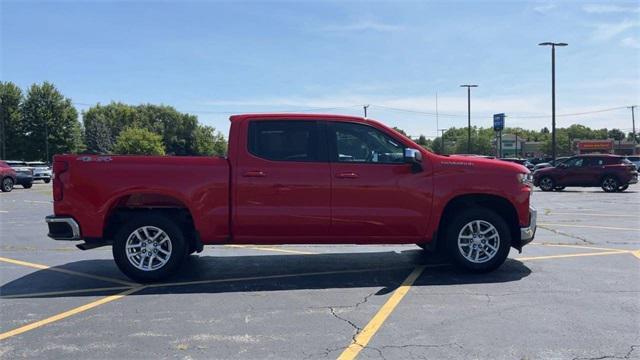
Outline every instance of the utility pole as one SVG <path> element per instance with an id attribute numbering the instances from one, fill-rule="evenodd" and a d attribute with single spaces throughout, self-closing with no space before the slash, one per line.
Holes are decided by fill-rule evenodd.
<path id="1" fill-rule="evenodd" d="M 627 107 L 631 109 L 632 119 L 632 127 L 633 141 L 634 143 L 638 143 L 638 141 L 635 128 L 635 122 L 634 111 L 637 106 L 638 105 L 633 105 L 631 106 Z"/>
<path id="2" fill-rule="evenodd" d="M 364 115 L 365 120 L 367 117 L 367 110 L 369 106 L 370 105 L 363 105 Z"/>
<path id="3" fill-rule="evenodd" d="M 46 118 L 45 119 L 45 124 L 44 122 L 45 128 L 45 142 L 46 154 L 46 158 L 45 162 L 49 163 L 50 162 L 49 155 L 49 150 L 48 131 L 48 122 Z"/>
<path id="4" fill-rule="evenodd" d="M 555 116 L 556 118 L 555 111 L 555 46 L 567 46 L 567 43 L 561 43 L 546 42 L 538 44 L 541 46 L 552 46 L 552 160 L 555 164 L 556 156 L 556 134 L 555 123 L 556 125 Z"/>
<path id="5" fill-rule="evenodd" d="M 470 91 L 472 87 L 478 87 L 478 85 L 466 84 L 464 85 L 460 85 L 460 87 L 465 87 L 467 88 L 468 102 L 468 138 L 467 153 L 471 155 L 471 128 L 470 130 L 471 122 L 471 110 L 470 95 Z"/>
<path id="6" fill-rule="evenodd" d="M 5 136 L 5 128 L 4 117 L 3 117 L 0 122 L 0 140 L 2 141 L 2 145 L 0 149 L 1 153 L 0 154 L 0 159 L 6 159 L 6 155 L 5 150 L 6 152 L 6 148 L 5 141 L 6 143 Z M 0 109 L 2 106 L 2 100 L 0 97 Z"/>
<path id="7" fill-rule="evenodd" d="M 518 132 L 516 128 L 515 133 L 515 152 L 514 154 L 517 159 L 518 157 Z"/>
<path id="8" fill-rule="evenodd" d="M 438 93 L 436 92 L 435 102 L 436 120 L 436 131 L 439 131 L 439 121 L 438 104 Z"/>

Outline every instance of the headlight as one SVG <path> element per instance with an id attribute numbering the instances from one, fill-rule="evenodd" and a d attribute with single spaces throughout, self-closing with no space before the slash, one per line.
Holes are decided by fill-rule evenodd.
<path id="1" fill-rule="evenodd" d="M 533 177 L 531 173 L 530 172 L 528 173 L 523 173 L 517 174 L 517 178 L 519 183 L 532 187 L 533 187 Z"/>

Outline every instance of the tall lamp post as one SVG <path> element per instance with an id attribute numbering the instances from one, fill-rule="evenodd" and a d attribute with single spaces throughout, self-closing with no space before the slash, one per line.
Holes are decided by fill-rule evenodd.
<path id="1" fill-rule="evenodd" d="M 566 43 L 562 43 L 544 42 L 539 44 L 539 46 L 551 46 L 552 50 L 552 160 L 555 164 L 556 156 L 556 136 L 555 123 L 556 125 L 555 116 L 555 47 L 558 46 L 562 47 L 569 45 Z"/>
<path id="2" fill-rule="evenodd" d="M 468 98 L 468 138 L 467 153 L 471 155 L 471 131 L 470 127 L 471 121 L 471 117 L 470 112 L 471 114 L 470 95 L 470 91 L 472 87 L 478 87 L 478 85 L 470 84 L 466 84 L 464 85 L 460 85 L 460 87 L 465 87 L 467 88 Z"/>

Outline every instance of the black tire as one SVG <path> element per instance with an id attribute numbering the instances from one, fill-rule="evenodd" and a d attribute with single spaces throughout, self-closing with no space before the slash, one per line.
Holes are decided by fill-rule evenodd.
<path id="1" fill-rule="evenodd" d="M 500 215 L 489 209 L 481 207 L 475 207 L 460 211 L 449 223 L 446 234 L 446 242 L 447 252 L 450 258 L 460 267 L 468 271 L 476 273 L 482 273 L 494 270 L 503 264 L 509 253 L 511 244 L 511 235 L 508 224 Z M 475 254 L 479 255 L 481 250 L 487 257 L 486 261 L 480 262 L 474 262 L 467 258 L 463 253 L 463 249 L 464 245 L 459 246 L 458 236 L 462 234 L 465 227 L 469 224 L 479 220 L 483 225 L 490 224 L 494 230 L 486 235 L 490 236 L 493 232 L 497 232 L 497 245 L 494 238 L 487 241 L 493 241 L 497 248 L 491 258 L 485 250 L 477 249 Z M 469 255 L 472 258 L 474 253 L 470 248 Z M 485 242 L 476 246 L 486 246 L 490 250 Z M 482 241 L 478 238 L 478 242 Z M 468 240 L 472 242 L 476 240 Z"/>
<path id="2" fill-rule="evenodd" d="M 623 192 L 628 189 L 629 185 L 627 184 L 627 185 L 621 186 L 616 190 L 619 192 Z"/>
<path id="3" fill-rule="evenodd" d="M 562 191 L 566 188 L 563 186 L 557 186 L 555 189 L 555 191 Z"/>
<path id="4" fill-rule="evenodd" d="M 31 188 L 33 184 L 32 183 L 29 183 L 21 185 L 24 187 L 22 188 L 29 189 Z"/>
<path id="5" fill-rule="evenodd" d="M 8 177 L 4 177 L 6 178 L 2 179 L 1 190 L 3 192 L 10 192 L 12 191 L 14 186 L 14 182 L 12 178 Z"/>
<path id="6" fill-rule="evenodd" d="M 46 184 L 50 183 L 51 180 L 49 179 L 43 179 L 44 183 Z"/>
<path id="7" fill-rule="evenodd" d="M 165 279 L 173 274 L 183 262 L 187 255 L 189 248 L 184 237 L 183 231 L 180 228 L 172 219 L 160 214 L 143 214 L 135 216 L 131 221 L 124 224 L 116 233 L 112 249 L 114 260 L 121 271 L 130 278 L 142 282 L 155 282 Z M 144 270 L 140 269 L 128 259 L 126 245 L 130 236 L 134 236 L 133 232 L 144 227 L 150 227 L 159 229 L 167 235 L 171 248 L 166 263 L 157 269 Z M 149 262 L 149 265 L 153 262 L 152 258 Z M 140 260 L 143 265 L 145 260 Z M 142 255 L 142 250 L 138 253 Z"/>
<path id="8" fill-rule="evenodd" d="M 615 176 L 605 176 L 602 181 L 601 184 L 602 189 L 606 192 L 616 192 L 620 186 L 620 184 L 618 180 Z"/>
<path id="9" fill-rule="evenodd" d="M 545 176 L 540 179 L 539 186 L 542 191 L 553 191 L 556 187 L 555 181 L 551 177 L 547 176 Z"/>

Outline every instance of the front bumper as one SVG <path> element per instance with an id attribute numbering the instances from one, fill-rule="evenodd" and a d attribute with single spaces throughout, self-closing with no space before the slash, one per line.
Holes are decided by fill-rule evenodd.
<path id="1" fill-rule="evenodd" d="M 28 185 L 33 183 L 33 176 L 30 174 L 21 173 L 17 173 L 16 178 L 16 183 L 19 185 Z"/>
<path id="2" fill-rule="evenodd" d="M 535 235 L 536 230 L 537 226 L 537 210 L 532 207 L 529 208 L 530 218 L 529 226 L 520 228 L 520 238 L 521 246 L 525 245 L 532 241 Z"/>
<path id="3" fill-rule="evenodd" d="M 69 217 L 59 217 L 52 215 L 45 217 L 45 220 L 47 223 L 49 230 L 48 236 L 55 240 L 67 240 L 72 241 L 77 240 L 81 240 L 81 235 L 80 228 L 78 224 L 73 218 Z"/>

